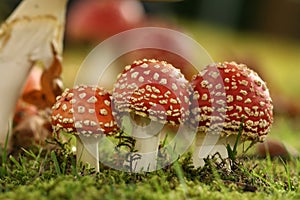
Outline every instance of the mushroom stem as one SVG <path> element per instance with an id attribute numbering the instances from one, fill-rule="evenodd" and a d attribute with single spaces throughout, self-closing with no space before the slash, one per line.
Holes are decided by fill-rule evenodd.
<path id="1" fill-rule="evenodd" d="M 77 136 L 76 147 L 76 156 L 78 166 L 81 162 L 84 164 L 88 163 L 89 164 L 91 168 L 95 168 L 96 171 L 99 172 L 99 153 L 98 149 L 99 139 L 100 138 L 102 137 L 86 136 Z"/>
<path id="2" fill-rule="evenodd" d="M 228 143 L 232 148 L 234 145 L 236 140 L 236 136 L 233 136 L 223 137 L 216 134 L 205 134 L 201 132 L 199 132 L 196 137 L 194 153 L 193 154 L 193 161 L 194 167 L 203 167 L 205 164 L 204 159 L 208 157 L 214 156 L 217 152 L 221 157 L 223 159 L 229 158 L 228 157 L 228 153 L 226 147 Z M 220 161 L 220 158 L 218 158 L 217 161 Z"/>
<path id="3" fill-rule="evenodd" d="M 153 171 L 157 169 L 157 154 L 160 141 L 161 131 L 164 125 L 159 122 L 151 121 L 146 117 L 142 117 L 138 115 L 133 115 L 130 123 L 132 128 L 131 132 L 132 136 L 136 141 L 135 146 L 136 153 L 141 155 L 140 159 L 133 160 L 132 165 L 132 171 L 135 172 L 149 171 Z"/>
<path id="4" fill-rule="evenodd" d="M 132 133 L 132 134 L 136 141 L 135 146 L 136 151 L 137 149 L 137 153 L 141 154 L 141 158 L 133 161 L 133 171 L 137 172 L 144 171 L 152 171 L 156 170 L 157 164 L 157 154 L 160 138 L 160 133 L 153 135 L 153 133 L 149 131 L 144 131 L 148 129 L 144 127 L 135 127 Z M 141 134 L 141 133 L 147 137 L 143 138 L 142 138 L 138 135 Z"/>

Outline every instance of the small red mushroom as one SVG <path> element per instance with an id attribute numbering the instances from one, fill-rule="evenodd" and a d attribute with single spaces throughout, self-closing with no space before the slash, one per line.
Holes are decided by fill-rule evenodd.
<path id="1" fill-rule="evenodd" d="M 121 32 L 127 30 L 138 27 L 144 18 L 144 10 L 142 5 L 140 1 L 134 0 L 91 0 L 86 1 L 80 1 L 76 2 L 70 7 L 70 11 L 68 15 L 67 28 L 66 29 L 67 34 L 71 39 L 88 41 L 91 42 L 98 42 L 103 40 L 113 35 Z"/>
<path id="2" fill-rule="evenodd" d="M 241 136 L 241 141 L 249 140 L 255 142 L 262 142 L 270 131 L 271 126 L 273 122 L 273 107 L 271 98 L 265 82 L 259 77 L 257 73 L 250 69 L 245 64 L 238 64 L 234 62 L 225 62 L 223 63 L 217 63 L 207 66 L 194 77 L 191 83 L 194 90 L 191 113 L 191 123 L 198 127 L 198 131 L 195 151 L 193 157 L 193 162 L 196 167 L 205 165 L 203 159 L 209 155 L 213 155 L 218 151 L 223 158 L 228 158 L 226 144 L 233 146 L 236 140 L 242 120 L 244 120 L 243 129 Z M 204 140 L 208 134 L 208 137 Z"/>
<path id="3" fill-rule="evenodd" d="M 55 131 L 63 130 L 65 132 L 74 134 L 77 138 L 76 146 L 77 162 L 89 163 L 91 167 L 94 167 L 99 172 L 98 144 L 101 136 L 113 134 L 118 128 L 112 115 L 110 94 L 105 89 L 91 86 L 80 85 L 75 87 L 72 89 L 66 89 L 61 96 L 58 96 L 56 102 L 52 108 L 52 124 Z"/>
<path id="4" fill-rule="evenodd" d="M 147 40 L 142 39 L 142 40 L 136 39 L 138 40 L 132 41 L 137 45 L 143 47 L 147 47 L 149 44 L 157 46 L 156 48 L 145 48 L 137 49 L 133 51 L 129 52 L 121 57 L 128 63 L 128 61 L 132 62 L 134 60 L 146 59 L 150 59 L 163 60 L 171 64 L 176 68 L 180 69 L 181 73 L 184 75 L 187 80 L 191 80 L 192 76 L 198 72 L 196 68 L 190 63 L 186 60 L 184 55 L 188 54 L 189 49 L 186 44 L 177 38 L 172 37 L 168 34 L 162 30 L 161 31 L 152 33 L 147 36 Z M 180 31 L 185 31 L 183 30 L 178 30 L 178 27 L 158 26 L 151 23 L 145 26 L 147 27 L 166 28 L 175 30 Z"/>
<path id="5" fill-rule="evenodd" d="M 136 150 L 142 154 L 142 158 L 134 163 L 135 167 L 133 171 L 137 172 L 144 171 L 151 171 L 156 170 L 157 165 L 156 161 L 161 129 L 166 124 L 170 124 L 174 126 L 178 126 L 186 121 L 189 116 L 189 112 L 191 89 L 188 82 L 180 71 L 167 62 L 155 60 L 144 60 L 135 61 L 132 65 L 126 66 L 124 71 L 119 76 L 114 86 L 112 95 L 114 112 L 118 123 L 134 137 L 136 141 Z"/>

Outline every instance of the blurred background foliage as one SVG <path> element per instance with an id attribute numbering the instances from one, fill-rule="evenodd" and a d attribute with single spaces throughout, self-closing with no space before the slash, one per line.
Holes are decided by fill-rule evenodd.
<path id="1" fill-rule="evenodd" d="M 282 36 L 298 38 L 300 37 L 300 0 L 185 0 L 176 2 L 152 1 L 140 1 L 142 2 L 146 12 L 151 15 L 157 15 L 164 18 L 168 18 L 172 17 L 179 18 L 184 18 L 192 21 L 199 20 L 230 28 L 241 31 L 252 30 Z M 4 20 L 18 4 L 22 0 L 0 0 L 0 20 Z M 85 0 L 69 0 L 69 8 L 76 2 Z"/>

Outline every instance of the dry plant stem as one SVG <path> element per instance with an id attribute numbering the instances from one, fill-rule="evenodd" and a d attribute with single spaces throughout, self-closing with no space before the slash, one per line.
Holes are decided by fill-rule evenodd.
<path id="1" fill-rule="evenodd" d="M 17 100 L 19 97 L 24 83 L 31 68 L 35 63 L 39 63 L 46 67 L 50 66 L 54 58 L 53 49 L 61 56 L 62 50 L 62 42 L 64 29 L 65 15 L 65 8 L 67 0 L 23 0 L 16 9 L 0 28 L 0 77 L 1 81 L 0 88 L 0 93 L 7 96 L 0 101 L 0 145 L 4 146 L 5 138 L 10 127 L 8 125 L 12 118 L 13 113 Z"/>
<path id="2" fill-rule="evenodd" d="M 195 144 L 195 147 L 193 155 L 193 163 L 195 167 L 203 167 L 205 164 L 204 160 L 205 158 L 214 156 L 217 153 L 224 159 L 228 158 L 228 153 L 226 147 L 228 143 L 232 148 L 234 145 L 236 140 L 236 136 L 234 136 L 222 137 L 216 134 L 211 134 L 197 133 Z M 218 157 L 218 161 L 220 161 L 219 159 Z"/>
<path id="3" fill-rule="evenodd" d="M 98 145 L 101 138 L 101 136 L 96 137 L 94 136 L 77 136 L 76 139 L 77 139 L 76 144 L 76 157 L 78 166 L 81 162 L 84 164 L 88 163 L 89 164 L 91 168 L 95 168 L 96 171 L 99 172 L 99 154 Z"/>

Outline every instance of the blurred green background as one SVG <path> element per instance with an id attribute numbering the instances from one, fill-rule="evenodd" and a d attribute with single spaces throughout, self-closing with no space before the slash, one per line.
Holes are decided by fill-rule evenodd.
<path id="1" fill-rule="evenodd" d="M 300 144 L 296 138 L 300 135 L 300 92 L 300 0 L 185 0 L 176 2 L 140 1 L 135 1 L 143 8 L 143 25 L 135 26 L 160 26 L 172 28 L 185 32 L 201 44 L 209 53 L 215 61 L 232 61 L 243 62 L 255 70 L 267 81 L 275 106 L 275 122 L 270 137 L 276 138 L 285 141 L 300 150 Z M 87 3 L 88 0 L 74 0 L 69 2 L 67 17 L 67 30 L 65 43 L 63 79 L 66 87 L 72 87 L 78 68 L 91 49 L 107 37 L 118 32 L 112 32 L 102 37 L 89 39 L 87 35 L 80 37 L 72 35 L 72 21 L 84 16 L 84 8 L 74 9 L 74 5 Z M 18 4 L 20 0 L 0 0 L 0 21 L 4 20 Z M 107 18 L 95 15 L 95 24 L 103 19 L 111 24 L 116 22 L 117 18 Z M 105 22 L 99 30 L 103 32 L 110 29 L 109 24 L 105 28 Z M 128 10 L 127 14 L 133 12 Z M 79 17 L 74 20 L 74 16 Z"/>

